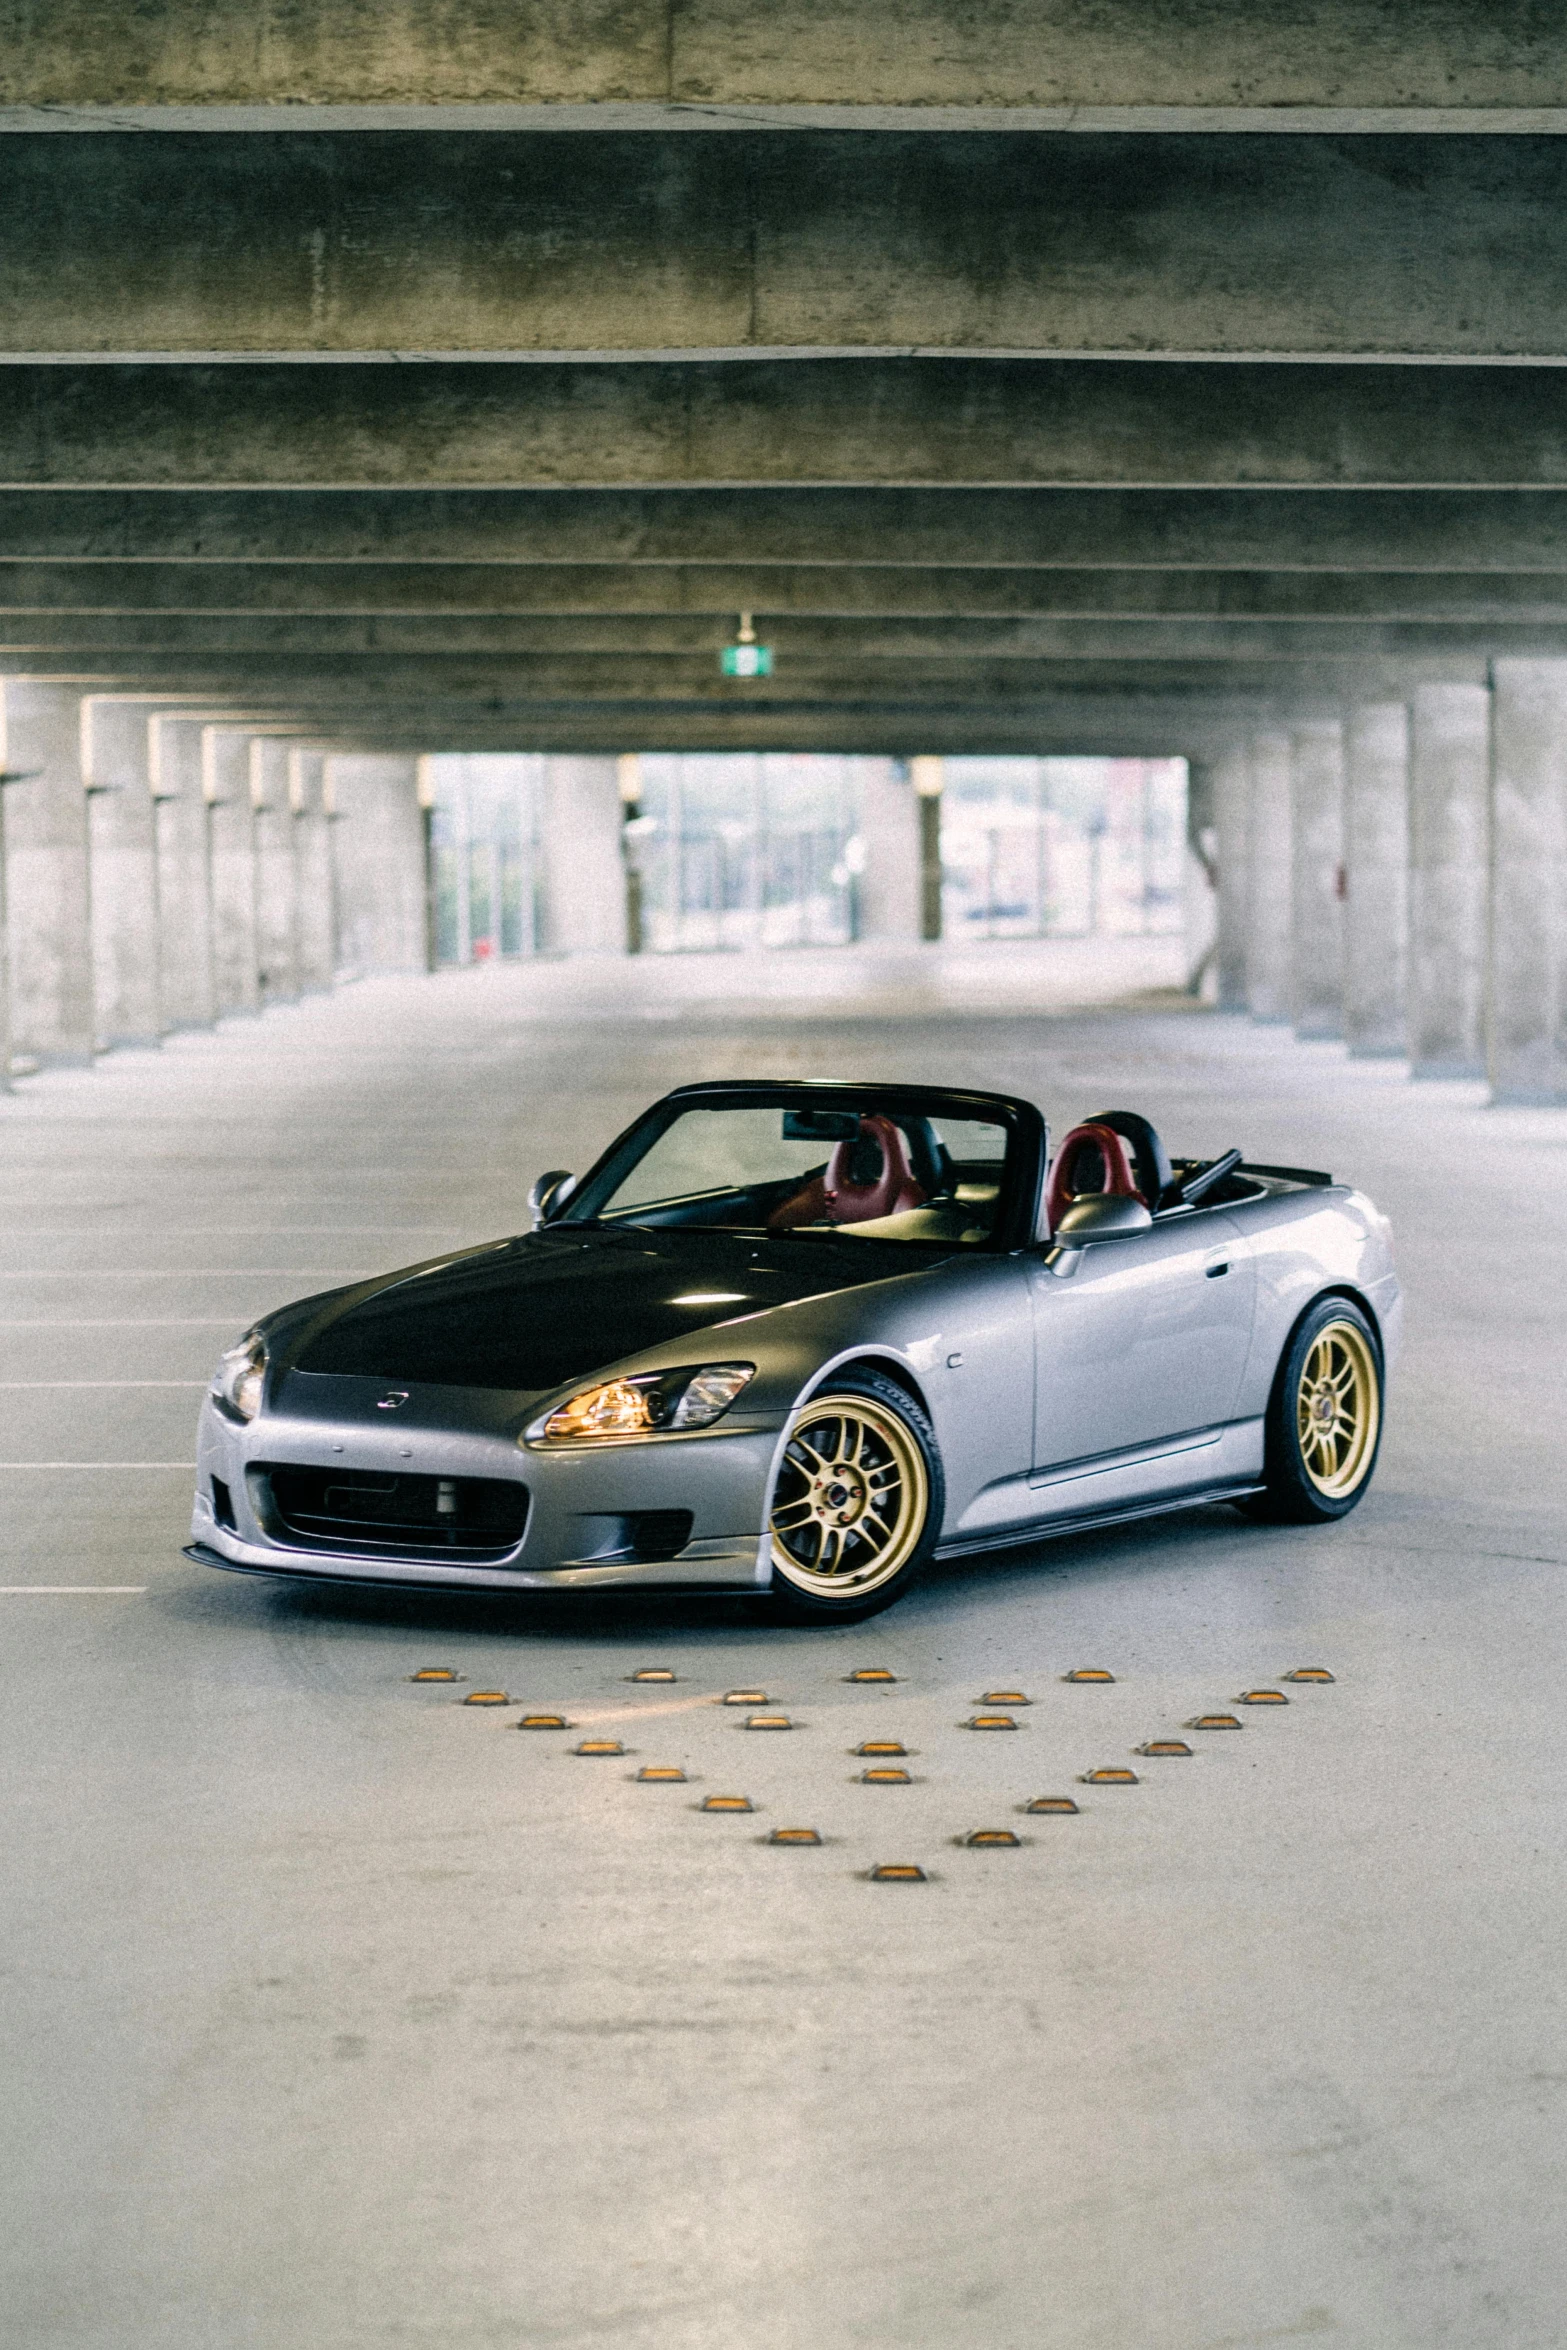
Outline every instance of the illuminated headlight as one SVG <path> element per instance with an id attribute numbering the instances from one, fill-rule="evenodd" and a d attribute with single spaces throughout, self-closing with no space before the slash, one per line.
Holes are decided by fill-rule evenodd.
<path id="1" fill-rule="evenodd" d="M 213 1397 L 235 1417 L 249 1421 L 259 1412 L 268 1357 L 264 1340 L 254 1331 L 221 1356 L 210 1390 Z"/>
<path id="2" fill-rule="evenodd" d="M 582 1390 L 524 1434 L 527 1441 L 567 1441 L 633 1438 L 649 1434 L 700 1429 L 711 1425 L 731 1404 L 754 1375 L 754 1365 L 729 1363 L 612 1379 Z"/>

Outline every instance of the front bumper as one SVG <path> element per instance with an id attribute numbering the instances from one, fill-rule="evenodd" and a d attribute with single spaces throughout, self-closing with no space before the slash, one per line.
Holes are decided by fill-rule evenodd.
<path id="1" fill-rule="evenodd" d="M 518 1412 L 451 1390 L 414 1395 L 395 1419 L 381 1418 L 375 1399 L 387 1391 L 378 1383 L 333 1381 L 333 1387 L 369 1390 L 337 1398 L 342 1408 L 325 1416 L 267 1410 L 246 1425 L 233 1422 L 207 1398 L 200 1417 L 190 1555 L 236 1571 L 327 1581 L 493 1591 L 640 1586 L 690 1586 L 743 1591 L 766 1587 L 771 1563 L 762 1532 L 782 1425 L 722 1422 L 707 1432 L 567 1448 L 520 1448 L 515 1440 Z M 327 1545 L 280 1524 L 263 1500 L 268 1490 L 260 1464 L 426 1478 L 507 1480 L 527 1489 L 527 1521 L 515 1546 L 480 1563 L 416 1555 L 400 1556 L 382 1539 L 358 1552 L 341 1534 Z M 690 1536 L 673 1555 L 638 1557 L 624 1530 L 677 1511 L 690 1513 Z"/>

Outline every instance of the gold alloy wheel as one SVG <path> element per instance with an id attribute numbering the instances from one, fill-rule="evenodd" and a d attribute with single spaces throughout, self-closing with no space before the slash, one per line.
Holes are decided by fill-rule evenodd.
<path id="1" fill-rule="evenodd" d="M 1309 1482 L 1325 1497 L 1345 1500 L 1362 1482 L 1375 1449 L 1380 1419 L 1379 1378 L 1374 1350 L 1364 1331 L 1354 1322 L 1344 1319 L 1329 1322 L 1313 1337 L 1302 1366 L 1296 1397 L 1296 1420 L 1302 1464 Z"/>
<path id="2" fill-rule="evenodd" d="M 779 1474 L 770 1521 L 774 1569 L 794 1587 L 817 1596 L 840 1597 L 877 1590 L 900 1571 L 920 1541 L 929 1506 L 929 1477 L 921 1446 L 896 1412 L 868 1397 L 829 1396 L 805 1405 L 794 1418 Z"/>

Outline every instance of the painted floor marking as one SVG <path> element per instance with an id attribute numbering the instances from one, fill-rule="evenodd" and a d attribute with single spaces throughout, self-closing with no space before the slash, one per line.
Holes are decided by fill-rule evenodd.
<path id="1" fill-rule="evenodd" d="M 149 1586 L 108 1586 L 84 1585 L 80 1586 L 0 1586 L 0 1596 L 45 1595 L 145 1595 Z"/>

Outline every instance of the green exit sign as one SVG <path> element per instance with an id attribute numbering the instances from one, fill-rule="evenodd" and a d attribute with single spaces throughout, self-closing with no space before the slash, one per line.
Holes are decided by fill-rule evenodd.
<path id="1" fill-rule="evenodd" d="M 769 646 L 755 642 L 741 642 L 723 646 L 721 653 L 721 674 L 731 677 L 769 677 L 772 672 L 772 651 Z"/>

